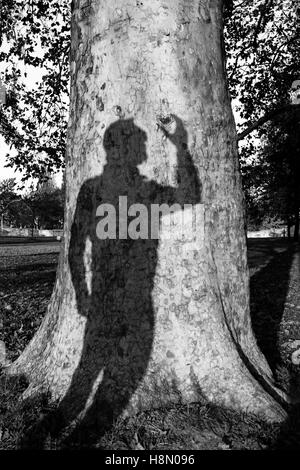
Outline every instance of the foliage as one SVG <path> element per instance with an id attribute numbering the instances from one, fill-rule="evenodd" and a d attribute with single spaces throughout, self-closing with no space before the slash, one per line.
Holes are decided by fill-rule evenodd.
<path id="1" fill-rule="evenodd" d="M 227 71 L 231 97 L 238 100 L 238 109 L 243 120 L 254 120 L 261 116 L 264 112 L 289 102 L 290 91 L 292 83 L 300 77 L 300 62 L 298 53 L 300 42 L 300 10 L 298 0 L 234 0 L 231 14 L 227 18 L 225 26 L 225 41 L 227 57 Z"/>
<path id="2" fill-rule="evenodd" d="M 64 196 L 63 192 L 61 189 L 53 187 L 42 186 L 36 191 L 32 192 L 26 196 L 25 201 L 31 208 L 34 214 L 36 228 L 49 229 L 62 228 L 63 224 Z"/>
<path id="3" fill-rule="evenodd" d="M 64 193 L 63 189 L 56 188 L 51 180 L 41 183 L 36 191 L 31 191 L 23 196 L 15 192 L 16 184 L 15 179 L 0 180 L 0 216 L 3 215 L 3 220 L 5 224 L 17 227 L 27 227 L 49 229 L 62 228 L 63 222 L 64 198 Z"/>
<path id="4" fill-rule="evenodd" d="M 19 0 L 13 2 L 9 0 L 2 9 L 2 46 L 0 59 L 8 64 L 3 78 L 9 92 L 10 97 L 8 106 L 0 111 L 0 116 L 6 140 L 11 145 L 17 150 L 17 155 L 9 158 L 9 164 L 25 169 L 25 176 L 39 176 L 62 166 L 65 146 L 66 122 L 67 118 L 69 73 L 68 60 L 70 36 L 69 26 L 70 18 L 70 0 L 32 0 L 25 4 Z M 292 81 L 299 77 L 299 62 L 297 51 L 299 47 L 299 9 L 296 0 L 227 0 L 225 4 L 225 43 L 227 54 L 227 69 L 231 96 L 238 100 L 238 106 L 242 119 L 256 119 L 264 111 L 288 101 L 289 91 Z M 31 70 L 42 69 L 43 77 L 37 86 L 31 89 L 25 85 L 24 66 Z"/>
<path id="5" fill-rule="evenodd" d="M 276 119 L 265 127 L 265 136 L 255 150 L 255 157 L 253 158 L 253 148 L 244 147 L 243 151 L 242 170 L 244 178 L 244 188 L 246 196 L 248 211 L 248 222 L 257 228 L 262 227 L 267 228 L 271 226 L 275 227 L 279 222 L 291 225 L 295 224 L 300 205 L 300 164 L 299 159 L 300 139 L 299 135 L 300 113 L 295 112 Z"/>
<path id="6" fill-rule="evenodd" d="M 268 178 L 265 184 L 267 196 L 265 202 L 269 208 L 269 213 L 272 206 L 272 212 L 280 215 L 287 222 L 295 222 L 300 205 L 300 164 L 299 160 L 300 140 L 299 132 L 300 118 L 299 112 L 298 115 L 290 116 L 283 120 L 279 120 L 268 127 L 268 133 L 265 144 L 260 153 L 260 157 L 268 171 Z"/>
<path id="7" fill-rule="evenodd" d="M 6 209 L 8 204 L 12 201 L 17 198 L 17 195 L 15 191 L 16 189 L 16 182 L 14 178 L 8 178 L 10 179 L 5 179 L 0 181 L 0 214 L 2 214 Z"/>
<path id="8" fill-rule="evenodd" d="M 6 141 L 9 145 L 13 146 L 17 153 L 8 155 L 8 165 L 22 168 L 25 179 L 29 177 L 37 177 L 61 168 L 64 160 L 66 127 L 67 123 L 69 83 L 69 67 L 68 60 L 70 37 L 70 0 L 33 0 L 24 3 L 20 0 L 6 2 L 3 6 L 1 14 L 2 27 L 0 39 L 0 62 L 6 63 L 6 69 L 2 78 L 8 92 L 8 103 L 6 107 L 0 108 L 0 118 L 2 130 Z M 34 85 L 28 85 L 27 73 L 32 77 L 35 73 L 42 76 Z"/>
<path id="9" fill-rule="evenodd" d="M 4 179 L 4 180 L 0 181 L 0 216 L 4 222 L 8 224 L 12 223 L 13 215 L 12 216 L 13 211 L 13 207 L 15 203 L 19 198 L 16 192 L 16 182 L 14 178 Z"/>
<path id="10" fill-rule="evenodd" d="M 234 0 L 232 8 L 225 21 L 225 41 L 227 53 L 227 68 L 230 91 L 240 116 L 239 128 L 244 129 L 252 122 L 277 109 L 290 104 L 292 83 L 300 77 L 300 64 L 298 52 L 300 44 L 300 8 L 297 0 L 254 0 L 250 1 Z M 297 144 L 292 144 L 295 134 L 292 124 L 298 125 L 299 110 L 290 109 L 258 128 L 254 137 L 244 139 L 240 148 L 240 159 L 248 212 L 248 227 L 252 229 L 274 226 L 294 218 L 295 208 L 295 188 L 299 180 L 299 171 L 295 164 L 294 157 L 297 153 Z"/>

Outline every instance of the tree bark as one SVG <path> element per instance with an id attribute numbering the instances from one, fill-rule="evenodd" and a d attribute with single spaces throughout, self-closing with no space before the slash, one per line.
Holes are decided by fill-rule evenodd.
<path id="1" fill-rule="evenodd" d="M 271 420 L 284 420 L 284 394 L 274 387 L 271 371 L 253 336 L 249 307 L 249 279 L 244 222 L 244 205 L 237 151 L 237 137 L 226 82 L 222 42 L 222 2 L 189 0 L 95 1 L 84 4 L 76 0 L 73 8 L 71 58 L 71 101 L 66 168 L 66 201 L 63 251 L 60 258 L 56 284 L 46 316 L 37 334 L 20 357 L 10 368 L 10 373 L 25 373 L 32 381 L 27 394 L 45 388 L 51 391 L 53 399 L 61 399 L 62 408 L 69 421 L 91 409 L 99 416 L 111 408 L 110 423 L 118 416 L 164 405 L 199 401 L 201 397 L 230 408 L 252 412 Z M 129 201 L 149 205 L 151 201 L 189 203 L 204 207 L 201 241 L 126 240 L 98 241 L 96 211 L 100 201 L 116 203 L 119 196 L 128 195 Z M 157 116 L 175 116 L 177 129 L 173 137 L 159 129 Z"/>

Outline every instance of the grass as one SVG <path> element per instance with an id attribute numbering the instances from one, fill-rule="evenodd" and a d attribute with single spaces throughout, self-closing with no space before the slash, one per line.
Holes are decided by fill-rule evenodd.
<path id="1" fill-rule="evenodd" d="M 42 248 L 36 249 L 37 253 L 32 253 L 28 255 L 20 253 L 29 247 L 9 247 L 9 256 L 1 256 L 1 250 L 3 253 L 3 247 L 0 247 L 0 298 L 1 302 L 0 309 L 0 340 L 4 341 L 7 349 L 7 358 L 10 362 L 17 358 L 37 330 L 44 315 L 52 292 L 53 286 L 55 280 L 58 257 L 58 253 L 43 253 L 39 252 Z"/>
<path id="2" fill-rule="evenodd" d="M 300 407 L 295 406 L 290 409 L 289 418 L 283 426 L 268 424 L 254 416 L 220 408 L 204 401 L 186 406 L 181 405 L 141 413 L 137 416 L 118 420 L 112 429 L 96 442 L 95 447 L 110 450 L 194 450 L 289 449 L 300 448 Z M 294 342 L 300 338 L 300 294 L 299 283 L 300 255 L 299 248 L 282 240 L 249 240 L 249 262 L 251 277 L 251 310 L 253 326 L 259 344 L 273 369 L 278 385 L 295 396 L 300 390 L 299 367 L 291 363 L 291 354 L 298 345 Z M 0 249 L 0 281 L 1 289 L 0 322 L 2 326 L 0 337 L 8 347 L 8 360 L 14 360 L 24 348 L 36 331 L 45 312 L 53 286 L 58 255 L 49 248 L 46 254 L 40 247 L 24 253 L 20 247 L 10 247 L 4 256 Z M 46 434 L 41 441 L 37 438 L 30 441 L 25 439 L 28 429 L 32 429 L 55 409 L 44 394 L 28 401 L 19 399 L 27 386 L 26 378 L 20 377 L 9 378 L 0 373 L 0 449 L 16 449 L 22 447 L 36 447 L 40 441 L 44 448 L 82 447 L 76 439 L 70 442 L 61 437 L 55 440 Z"/>
<path id="3" fill-rule="evenodd" d="M 238 413 L 205 403 L 196 403 L 188 406 L 180 405 L 169 408 L 158 409 L 141 413 L 136 416 L 125 419 L 119 419 L 111 430 L 104 435 L 93 447 L 104 450 L 243 450 L 247 449 L 256 450 L 270 448 L 279 436 L 280 427 L 268 424 L 254 416 Z M 27 448 L 59 449 L 67 447 L 82 448 L 82 442 L 75 440 L 66 443 L 63 438 L 59 440 L 52 439 L 48 433 L 35 426 L 46 415 L 56 410 L 49 405 L 48 397 L 44 395 L 37 396 L 29 401 L 18 400 L 27 385 L 26 379 L 19 377 L 8 378 L 3 374 L 0 378 L 0 450 Z M 27 436 L 28 428 L 32 430 L 29 440 Z"/>

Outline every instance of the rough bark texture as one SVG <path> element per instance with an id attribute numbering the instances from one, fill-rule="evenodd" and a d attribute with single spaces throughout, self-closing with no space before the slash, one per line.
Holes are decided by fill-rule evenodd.
<path id="1" fill-rule="evenodd" d="M 61 257 L 56 285 L 45 320 L 34 339 L 11 369 L 12 373 L 24 371 L 31 379 L 31 390 L 48 387 L 55 398 L 63 398 L 61 407 L 69 421 L 85 410 L 92 410 L 94 416 L 111 410 L 109 421 L 120 414 L 171 403 L 198 401 L 200 396 L 227 407 L 257 413 L 271 420 L 282 420 L 285 414 L 278 402 L 285 398 L 272 384 L 271 372 L 253 337 L 249 309 L 249 279 L 247 263 L 242 193 L 237 152 L 237 137 L 226 84 L 222 43 L 221 1 L 171 0 L 120 0 L 84 2 L 76 0 L 73 9 L 71 68 L 71 107 L 66 175 L 67 193 L 63 253 Z M 148 207 L 153 202 L 204 204 L 204 239 L 201 243 L 157 240 L 99 240 L 96 235 L 96 211 L 100 202 L 115 204 L 120 195 L 127 195 L 130 203 L 142 203 Z M 168 139 L 157 127 L 157 115 L 176 115 L 177 133 Z"/>

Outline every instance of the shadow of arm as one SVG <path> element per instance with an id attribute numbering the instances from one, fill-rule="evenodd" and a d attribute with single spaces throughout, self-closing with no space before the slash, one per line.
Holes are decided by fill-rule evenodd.
<path id="1" fill-rule="evenodd" d="M 170 141 L 176 146 L 177 154 L 177 187 L 170 195 L 169 199 L 172 199 L 172 203 L 178 203 L 182 205 L 187 204 L 196 204 L 201 202 L 201 186 L 197 170 L 195 166 L 191 155 L 188 149 L 188 137 L 187 132 L 181 120 L 177 116 L 173 115 L 170 117 L 176 122 L 172 124 L 176 127 L 174 132 L 168 132 L 168 127 L 162 127 L 165 134 Z"/>

